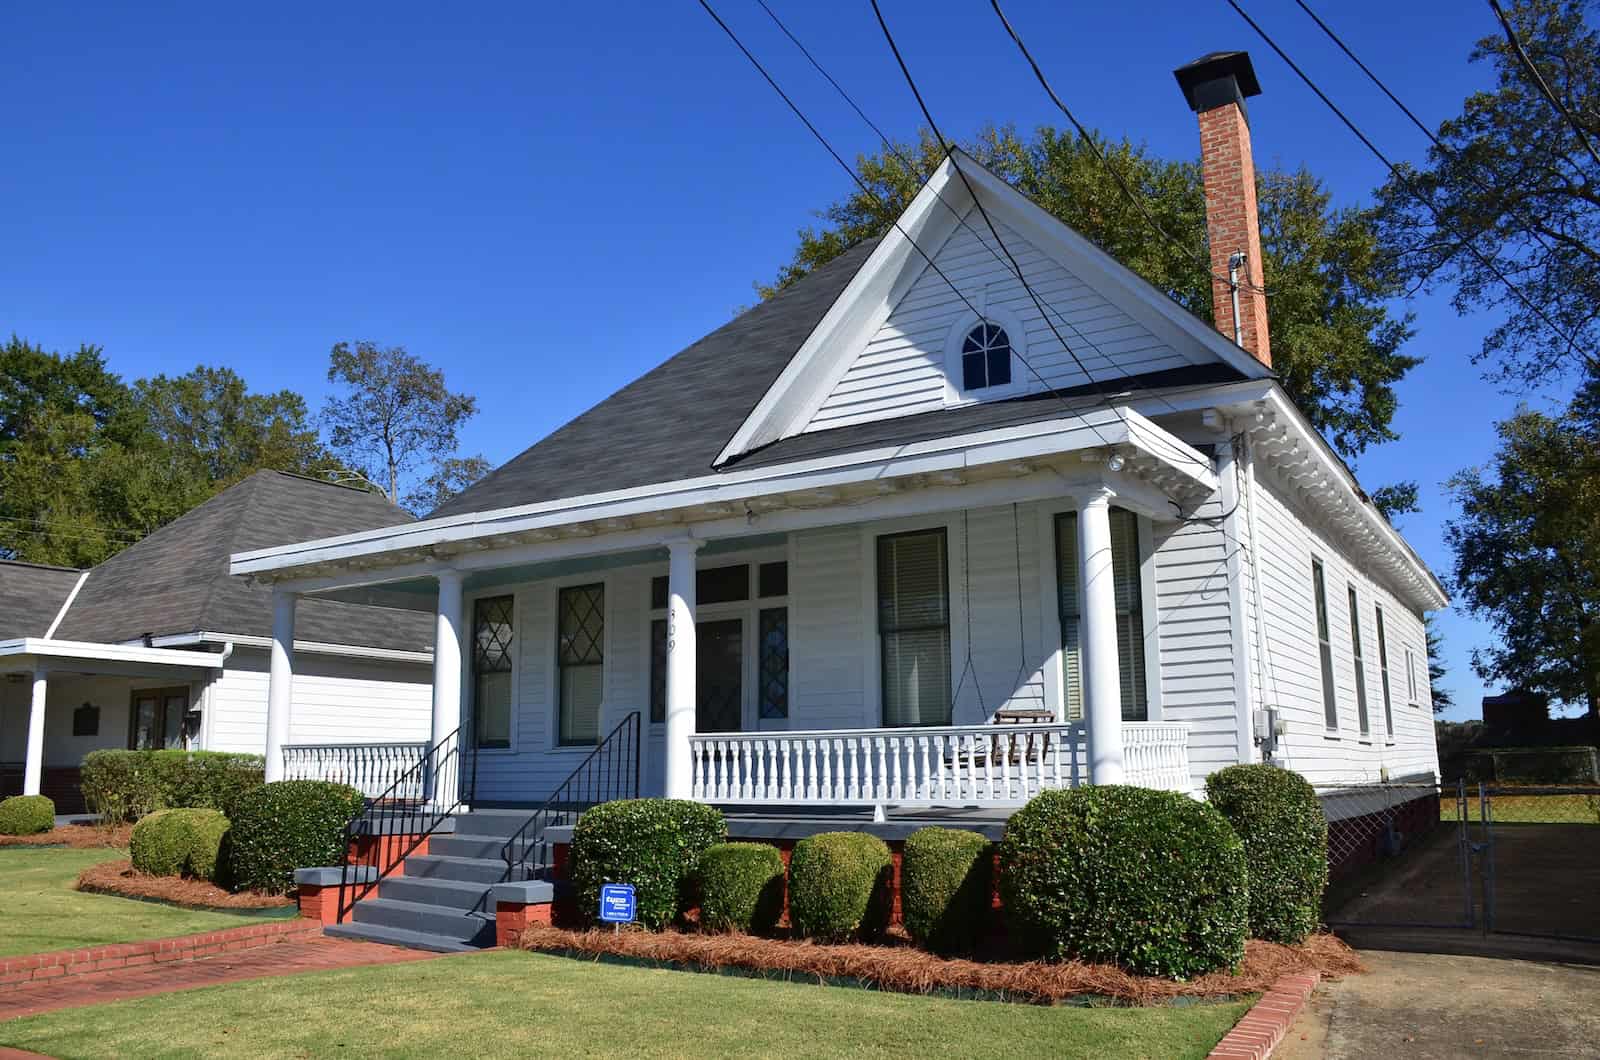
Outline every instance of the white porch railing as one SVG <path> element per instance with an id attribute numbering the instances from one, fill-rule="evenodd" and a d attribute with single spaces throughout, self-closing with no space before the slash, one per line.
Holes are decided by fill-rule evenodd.
<path id="1" fill-rule="evenodd" d="M 345 784 L 357 789 L 370 800 L 379 797 L 407 772 L 417 766 L 430 747 L 425 741 L 364 744 L 291 744 L 283 746 L 284 778 L 322 780 Z M 396 794 L 403 798 L 421 798 L 423 779 L 419 772 L 415 792 Z"/>
<path id="2" fill-rule="evenodd" d="M 697 734 L 690 737 L 693 799 L 717 803 L 778 803 L 839 806 L 1018 806 L 1043 790 L 1089 783 L 1085 727 L 1083 722 L 1039 725 L 1002 725 L 750 733 Z M 1123 723 L 1127 783 L 1149 787 L 1188 792 L 1187 725 L 1169 723 Z"/>

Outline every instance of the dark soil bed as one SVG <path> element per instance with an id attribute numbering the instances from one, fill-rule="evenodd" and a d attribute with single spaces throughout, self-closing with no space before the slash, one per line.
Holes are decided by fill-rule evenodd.
<path id="1" fill-rule="evenodd" d="M 1217 971 L 1187 982 L 1132 975 L 1116 967 L 1075 962 L 985 962 L 938 957 L 909 945 L 829 945 L 737 935 L 603 930 L 573 931 L 533 924 L 522 935 L 521 947 L 536 951 L 676 966 L 694 970 L 854 985 L 906 993 L 951 995 L 1045 1003 L 1091 998 L 1141 1005 L 1236 997 L 1265 992 L 1280 975 L 1314 970 L 1331 979 L 1363 970 L 1355 952 L 1332 935 L 1316 935 L 1295 948 L 1252 940 L 1238 974 Z"/>
<path id="2" fill-rule="evenodd" d="M 77 848 L 104 848 L 127 849 L 132 828 L 131 824 L 108 826 L 89 824 L 73 824 L 56 827 L 49 831 L 25 836 L 0 836 L 0 847 L 11 846 L 67 846 Z"/>
<path id="3" fill-rule="evenodd" d="M 235 910 L 260 910 L 286 908 L 295 904 L 293 898 L 250 891 L 233 893 L 206 881 L 179 877 L 152 876 L 137 872 L 126 859 L 98 864 L 83 870 L 78 877 L 76 887 L 80 891 L 164 902 L 188 908 Z"/>

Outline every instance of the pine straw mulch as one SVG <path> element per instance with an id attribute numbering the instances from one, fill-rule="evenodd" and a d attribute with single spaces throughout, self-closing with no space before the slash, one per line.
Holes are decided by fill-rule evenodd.
<path id="1" fill-rule="evenodd" d="M 71 824 L 56 827 L 46 832 L 23 836 L 0 836 L 0 847 L 11 846 L 65 846 L 83 849 L 94 848 L 106 848 L 127 849 L 132 828 L 131 824 L 109 826 L 97 824 Z"/>
<path id="2" fill-rule="evenodd" d="M 1113 965 L 1076 962 L 983 962 L 939 957 L 909 945 L 832 945 L 740 935 L 602 930 L 573 931 L 542 925 L 530 925 L 521 936 L 522 949 L 604 958 L 609 957 L 677 965 L 700 971 L 736 971 L 776 978 L 851 982 L 877 989 L 916 994 L 949 993 L 1040 1003 L 1095 997 L 1133 1005 L 1161 1004 L 1178 998 L 1219 999 L 1265 992 L 1281 975 L 1312 971 L 1334 979 L 1364 970 L 1355 952 L 1331 934 L 1316 934 L 1297 947 L 1252 940 L 1247 943 L 1245 958 L 1237 974 L 1218 971 L 1187 981 L 1133 975 Z"/>
<path id="3" fill-rule="evenodd" d="M 292 897 L 249 891 L 234 893 L 202 880 L 178 877 L 148 875 L 135 871 L 128 859 L 101 863 L 84 869 L 77 878 L 76 887 L 79 891 L 166 902 L 187 908 L 233 910 L 279 908 L 295 904 Z"/>

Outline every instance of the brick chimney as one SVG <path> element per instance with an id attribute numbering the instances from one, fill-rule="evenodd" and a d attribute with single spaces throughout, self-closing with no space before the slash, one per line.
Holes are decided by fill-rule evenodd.
<path id="1" fill-rule="evenodd" d="M 1216 328 L 1268 367 L 1272 366 L 1260 239 L 1255 172 L 1245 99 L 1261 93 L 1248 53 L 1244 51 L 1210 53 L 1174 71 L 1186 99 L 1198 116 L 1211 271 L 1213 275 L 1214 320 Z"/>

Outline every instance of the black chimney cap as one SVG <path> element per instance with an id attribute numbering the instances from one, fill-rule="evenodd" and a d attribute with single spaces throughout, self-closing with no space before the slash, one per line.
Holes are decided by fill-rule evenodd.
<path id="1" fill-rule="evenodd" d="M 1219 51 L 1207 54 L 1175 70 L 1174 74 L 1192 110 L 1201 112 L 1231 103 L 1238 103 L 1243 110 L 1243 100 L 1260 94 L 1261 90 L 1247 51 Z"/>

